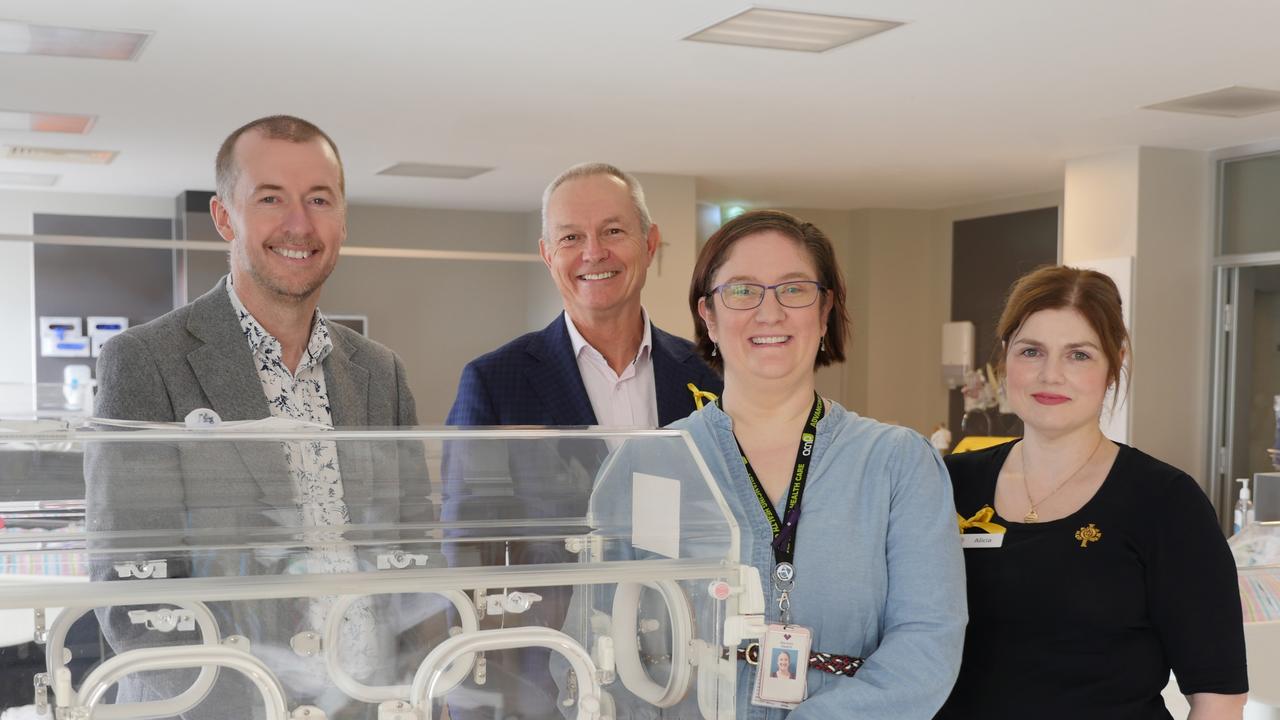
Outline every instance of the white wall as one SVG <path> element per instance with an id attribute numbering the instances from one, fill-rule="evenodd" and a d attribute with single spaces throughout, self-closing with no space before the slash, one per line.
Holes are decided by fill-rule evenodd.
<path id="1" fill-rule="evenodd" d="M 1111 153 L 1069 161 L 1066 168 L 1064 189 L 1062 262 L 1069 265 L 1076 261 L 1136 255 L 1138 248 L 1138 228 L 1139 148 L 1127 148 Z"/>
<path id="2" fill-rule="evenodd" d="M 0 353 L 0 384 L 19 384 L 28 385 L 35 382 L 35 353 L 34 346 L 35 328 L 34 305 L 34 261 L 33 244 L 29 242 L 0 242 L 0 309 L 0 348 L 5 348 Z"/>
<path id="3" fill-rule="evenodd" d="M 47 191 L 32 191 L 0 190 L 0 233 L 11 234 L 31 234 L 33 230 L 33 216 L 38 213 L 58 213 L 123 217 L 172 218 L 176 201 L 172 198 L 66 193 Z"/>

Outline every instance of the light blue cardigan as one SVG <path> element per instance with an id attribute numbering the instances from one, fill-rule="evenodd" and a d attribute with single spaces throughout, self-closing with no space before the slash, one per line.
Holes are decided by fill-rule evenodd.
<path id="1" fill-rule="evenodd" d="M 857 718 L 861 720 L 928 720 L 947 698 L 958 673 L 967 616 L 965 577 L 950 480 L 936 451 L 915 431 L 866 419 L 834 403 L 819 424 L 796 542 L 796 586 L 791 595 L 792 621 L 813 629 L 814 650 L 865 657 L 866 663 L 852 679 L 809 670 L 807 699 L 791 713 L 749 704 L 756 668 L 740 661 L 736 717 L 753 720 Z M 774 562 L 771 531 L 745 473 L 729 417 L 712 403 L 669 427 L 689 431 L 742 527 L 742 561 L 758 568 L 765 586 L 769 622 L 778 622 L 777 598 L 770 579 Z"/>

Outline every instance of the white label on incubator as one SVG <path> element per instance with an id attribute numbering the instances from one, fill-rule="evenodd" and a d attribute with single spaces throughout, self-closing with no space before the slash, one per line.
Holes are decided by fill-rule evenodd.
<path id="1" fill-rule="evenodd" d="M 632 544 L 637 548 L 648 550 L 674 559 L 679 557 L 680 543 L 680 484 L 678 480 L 642 473 L 633 473 L 632 498 Z"/>

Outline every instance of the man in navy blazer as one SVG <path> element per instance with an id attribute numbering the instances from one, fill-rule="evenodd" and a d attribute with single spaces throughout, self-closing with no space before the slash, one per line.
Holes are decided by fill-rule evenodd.
<path id="1" fill-rule="evenodd" d="M 549 184 L 542 202 L 543 224 L 539 250 L 563 298 L 565 311 L 543 330 L 520 337 L 466 365 L 447 423 L 453 425 L 663 426 L 688 415 L 696 408 L 688 384 L 718 394 L 723 381 L 694 353 L 690 342 L 653 327 L 639 299 L 648 267 L 661 240 L 658 226 L 651 221 L 641 186 L 635 178 L 610 164 L 575 165 Z M 615 394 L 643 400 L 628 408 L 613 407 Z"/>
<path id="2" fill-rule="evenodd" d="M 455 400 L 446 424 L 468 426 L 529 425 L 584 426 L 601 424 L 588 397 L 576 360 L 564 313 L 560 313 L 545 329 L 524 335 L 468 363 L 462 374 Z M 718 394 L 722 388 L 722 379 L 696 355 L 690 342 L 651 325 L 652 337 L 651 355 L 657 413 L 657 426 L 664 426 L 693 413 L 695 406 L 688 384 Z"/>
<path id="3" fill-rule="evenodd" d="M 540 253 L 562 297 L 565 310 L 543 330 L 526 334 L 471 362 L 464 368 L 448 425 L 516 425 L 658 427 L 688 416 L 695 408 L 692 386 L 719 394 L 723 380 L 696 355 L 690 342 L 654 327 L 640 301 L 646 273 L 661 240 L 645 204 L 643 190 L 634 176 L 608 164 L 592 163 L 571 167 L 550 183 L 543 195 Z M 442 519 L 497 521 L 487 535 L 497 533 L 500 522 L 507 519 L 583 517 L 596 472 L 608 453 L 603 442 L 564 438 L 499 447 L 472 442 L 446 449 Z M 547 651 L 525 650 L 488 654 L 488 691 L 499 688 L 507 707 L 518 708 L 522 717 L 557 717 L 555 683 L 550 679 Z M 508 542 L 501 548 L 456 546 L 452 558 L 456 564 L 531 564 L 575 561 L 559 542 Z M 570 596 L 565 588 L 537 588 L 545 599 L 520 618 L 507 617 L 504 623 L 560 627 Z M 454 718 L 470 717 L 468 709 L 450 699 L 450 711 Z M 538 527 L 540 535 L 555 535 L 552 528 Z M 564 528 L 566 533 L 578 534 L 586 528 Z"/>

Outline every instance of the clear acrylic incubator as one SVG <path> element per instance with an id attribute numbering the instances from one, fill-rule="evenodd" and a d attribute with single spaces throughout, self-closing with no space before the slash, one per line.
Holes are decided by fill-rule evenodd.
<path id="1" fill-rule="evenodd" d="M 321 430 L 254 422 L 209 429 L 106 426 L 47 420 L 0 425 L 0 710 L 8 718 L 266 718 L 424 720 L 431 718 L 733 718 L 738 643 L 762 631 L 763 596 L 756 571 L 739 565 L 739 527 L 688 436 L 674 431 L 503 429 Z"/>

